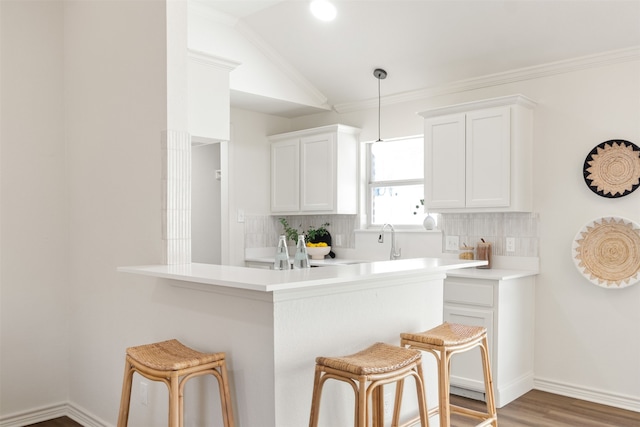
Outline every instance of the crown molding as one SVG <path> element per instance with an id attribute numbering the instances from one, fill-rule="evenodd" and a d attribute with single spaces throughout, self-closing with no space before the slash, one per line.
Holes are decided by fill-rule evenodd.
<path id="1" fill-rule="evenodd" d="M 240 62 L 214 55 L 206 52 L 190 49 L 188 49 L 188 58 L 192 61 L 218 68 L 230 71 L 242 64 Z"/>
<path id="2" fill-rule="evenodd" d="M 435 108 L 421 112 L 416 113 L 425 118 L 443 115 L 444 114 L 455 114 L 481 108 L 489 108 L 500 107 L 510 105 L 520 105 L 526 108 L 533 109 L 538 103 L 523 95 L 519 94 L 511 95 L 482 100 L 469 102 L 448 106 Z"/>
<path id="3" fill-rule="evenodd" d="M 384 105 L 390 105 L 425 99 L 442 95 L 478 89 L 571 72 L 631 61 L 640 60 L 640 46 L 617 50 L 534 66 L 459 81 L 423 89 L 382 97 L 380 103 Z M 350 103 L 337 104 L 333 106 L 334 110 L 339 113 L 345 113 L 378 107 L 378 97 L 362 101 Z"/>

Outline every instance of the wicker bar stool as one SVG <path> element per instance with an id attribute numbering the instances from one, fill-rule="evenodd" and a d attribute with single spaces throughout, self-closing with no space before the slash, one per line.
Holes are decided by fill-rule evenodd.
<path id="1" fill-rule="evenodd" d="M 440 427 L 450 427 L 450 414 L 455 413 L 481 420 L 476 426 L 498 426 L 494 397 L 493 384 L 490 366 L 486 328 L 450 323 L 445 323 L 427 331 L 419 333 L 401 333 L 401 346 L 430 352 L 436 357 L 438 366 L 439 407 L 429 411 L 429 415 L 439 413 Z M 478 346 L 481 350 L 484 379 L 486 405 L 487 409 L 486 413 L 450 404 L 449 394 L 450 390 L 450 364 L 452 355 L 470 350 Z"/>
<path id="2" fill-rule="evenodd" d="M 228 381 L 225 359 L 225 353 L 202 353 L 185 346 L 176 339 L 134 347 L 126 349 L 126 361 L 118 422 L 117 427 L 127 427 L 133 376 L 136 371 L 149 380 L 164 382 L 169 390 L 169 427 L 183 427 L 183 395 L 186 382 L 193 377 L 212 374 L 218 381 L 224 427 L 233 427 L 234 423 Z"/>
<path id="3" fill-rule="evenodd" d="M 396 382 L 396 390 L 392 426 L 399 426 L 400 412 L 404 379 L 410 376 L 414 378 L 416 386 L 421 424 L 422 427 L 428 427 L 428 422 L 423 381 L 421 355 L 419 351 L 404 348 L 383 343 L 377 343 L 353 355 L 338 357 L 317 357 L 309 427 L 317 427 L 319 418 L 321 394 L 323 386 L 326 380 L 333 379 L 345 382 L 351 385 L 355 394 L 355 427 L 384 427 L 384 394 L 382 390 L 384 384 Z M 369 402 L 371 402 L 372 423 L 369 425 Z"/>

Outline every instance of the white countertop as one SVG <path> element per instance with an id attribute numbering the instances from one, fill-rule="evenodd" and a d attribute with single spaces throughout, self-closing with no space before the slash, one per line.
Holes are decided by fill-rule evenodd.
<path id="1" fill-rule="evenodd" d="M 485 265 L 486 261 L 473 261 L 439 258 L 416 258 L 388 261 L 381 261 L 316 268 L 285 270 L 271 270 L 243 267 L 194 263 L 175 265 L 157 265 L 118 267 L 117 271 L 190 282 L 265 292 L 275 292 L 281 290 L 298 289 L 351 282 L 368 278 L 383 278 L 388 275 L 396 277 L 405 275 L 445 273 L 454 270 Z"/>
<path id="2" fill-rule="evenodd" d="M 508 280 L 537 275 L 539 271 L 531 270 L 499 269 L 490 269 L 468 268 L 466 269 L 460 269 L 447 272 L 447 277 L 452 277 L 469 278 L 491 280 Z"/>

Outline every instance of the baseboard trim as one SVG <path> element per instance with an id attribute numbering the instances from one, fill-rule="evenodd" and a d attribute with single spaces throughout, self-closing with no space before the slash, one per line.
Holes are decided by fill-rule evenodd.
<path id="1" fill-rule="evenodd" d="M 70 404 L 68 407 L 68 413 L 65 415 L 67 416 L 85 427 L 112 427 L 114 426 L 97 417 L 85 410 Z"/>
<path id="2" fill-rule="evenodd" d="M 53 404 L 55 405 L 46 406 L 19 413 L 12 414 L 0 417 L 0 427 L 20 427 L 64 416 L 67 416 L 68 408 L 67 410 L 68 405 L 65 403 Z"/>
<path id="3" fill-rule="evenodd" d="M 533 372 L 529 372 L 514 380 L 510 383 L 502 386 L 500 389 L 496 389 L 495 403 L 497 408 L 501 408 L 515 400 L 534 388 L 534 379 Z"/>
<path id="4" fill-rule="evenodd" d="M 66 416 L 77 422 L 85 427 L 114 427 L 109 424 L 79 407 L 68 403 L 60 403 L 58 404 L 42 407 L 22 412 L 0 417 L 0 427 L 23 427 L 28 425 L 61 417 Z"/>
<path id="5" fill-rule="evenodd" d="M 584 387 L 541 378 L 534 378 L 534 388 L 538 390 L 601 404 L 611 406 L 636 412 L 640 412 L 640 398 L 634 396 L 612 393 L 607 391 Z"/>

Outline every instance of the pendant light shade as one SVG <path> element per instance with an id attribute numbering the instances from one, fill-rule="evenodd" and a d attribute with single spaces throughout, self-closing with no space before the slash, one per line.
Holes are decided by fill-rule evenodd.
<path id="1" fill-rule="evenodd" d="M 387 77 L 387 73 L 384 69 L 378 68 L 374 70 L 373 74 L 376 79 L 378 79 L 378 138 L 377 142 L 383 141 L 380 137 L 380 125 L 381 113 L 380 115 L 381 107 L 381 101 L 380 82 L 381 80 L 386 78 Z"/>

